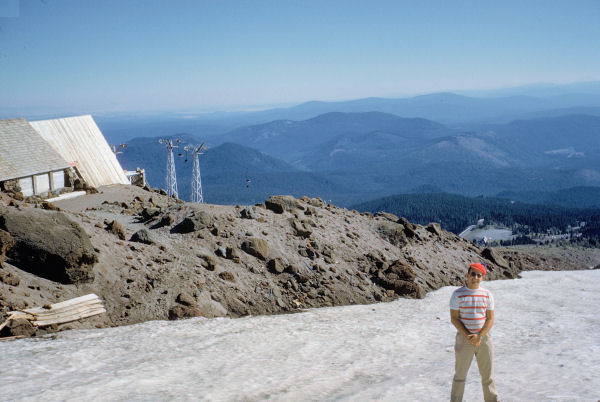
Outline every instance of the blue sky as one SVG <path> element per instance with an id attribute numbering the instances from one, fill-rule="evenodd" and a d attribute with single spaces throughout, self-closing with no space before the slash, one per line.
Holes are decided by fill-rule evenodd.
<path id="1" fill-rule="evenodd" d="M 392 97 L 449 90 L 494 88 L 541 82 L 561 83 L 600 80 L 600 1 L 376 1 L 296 1 L 278 0 L 268 1 L 198 0 L 194 1 L 72 0 L 0 0 L 0 110 L 18 115 L 26 113 L 148 111 L 215 111 L 317 100 L 339 100 L 373 96 Z"/>

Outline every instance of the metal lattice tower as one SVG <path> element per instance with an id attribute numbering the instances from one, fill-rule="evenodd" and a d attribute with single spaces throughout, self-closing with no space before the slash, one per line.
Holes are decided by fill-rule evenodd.
<path id="1" fill-rule="evenodd" d="M 178 147 L 178 145 L 174 145 L 182 142 L 181 138 L 174 141 L 169 139 L 159 139 L 159 143 L 163 144 L 166 146 L 168 153 L 167 159 L 166 186 L 167 195 L 172 196 L 179 198 L 178 195 L 175 166 L 174 160 L 173 149 Z"/>
<path id="2" fill-rule="evenodd" d="M 112 151 L 115 155 L 123 153 L 120 151 L 127 148 L 127 144 L 122 143 L 124 144 L 112 145 L 111 144 L 111 149 Z"/>
<path id="3" fill-rule="evenodd" d="M 203 194 L 202 190 L 200 169 L 199 160 L 199 155 L 203 154 L 203 152 L 206 148 L 203 143 L 199 146 L 191 146 L 191 145 L 184 147 L 184 151 L 190 152 L 193 159 L 193 170 L 191 184 L 192 189 L 192 193 L 191 202 L 203 203 Z"/>

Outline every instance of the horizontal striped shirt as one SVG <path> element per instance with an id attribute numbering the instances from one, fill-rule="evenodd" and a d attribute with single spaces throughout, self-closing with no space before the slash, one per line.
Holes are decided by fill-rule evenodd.
<path id="1" fill-rule="evenodd" d="M 474 333 L 479 333 L 485 323 L 487 310 L 494 310 L 494 300 L 490 291 L 483 288 L 473 289 L 463 286 L 453 292 L 450 302 L 450 308 L 453 310 L 459 310 L 459 316 L 461 321 L 469 332 Z"/>

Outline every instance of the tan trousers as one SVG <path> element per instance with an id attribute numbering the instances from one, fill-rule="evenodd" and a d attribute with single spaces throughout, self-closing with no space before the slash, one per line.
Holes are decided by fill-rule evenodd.
<path id="1" fill-rule="evenodd" d="M 493 343 L 490 335 L 485 335 L 482 339 L 482 344 L 478 347 L 474 347 L 463 334 L 457 332 L 455 346 L 455 373 L 452 386 L 451 395 L 451 402 L 462 402 L 464 390 L 467 374 L 474 356 L 475 355 L 480 374 L 485 402 L 496 402 L 498 397 L 494 380 L 493 359 Z"/>

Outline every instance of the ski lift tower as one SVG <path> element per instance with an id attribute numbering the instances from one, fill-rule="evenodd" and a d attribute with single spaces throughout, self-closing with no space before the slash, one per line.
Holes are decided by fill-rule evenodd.
<path id="1" fill-rule="evenodd" d="M 159 139 L 159 143 L 164 144 L 167 149 L 168 154 L 167 159 L 166 186 L 167 195 L 174 196 L 178 199 L 178 194 L 176 176 L 173 149 L 179 146 L 175 144 L 179 144 L 183 141 L 180 139 L 173 140 L 169 139 Z"/>
<path id="2" fill-rule="evenodd" d="M 192 188 L 192 196 L 191 201 L 197 203 L 204 203 L 201 182 L 201 178 L 199 160 L 199 155 L 202 155 L 206 149 L 204 141 L 200 146 L 195 146 L 189 145 L 184 147 L 185 152 L 190 152 L 193 159 L 193 171 L 191 184 Z"/>
<path id="3" fill-rule="evenodd" d="M 124 144 L 112 145 L 111 144 L 111 149 L 112 151 L 115 155 L 123 153 L 120 151 L 127 148 L 127 144 L 123 143 Z"/>

